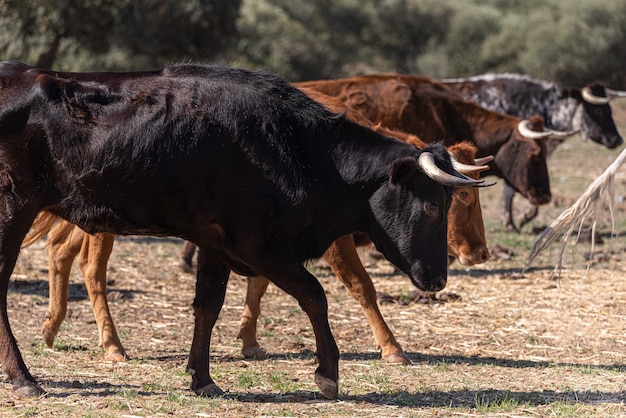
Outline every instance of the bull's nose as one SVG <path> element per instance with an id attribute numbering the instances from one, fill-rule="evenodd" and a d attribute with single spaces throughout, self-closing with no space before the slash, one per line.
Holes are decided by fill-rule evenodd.
<path id="1" fill-rule="evenodd" d="M 484 247 L 477 251 L 478 255 L 477 259 L 480 260 L 479 263 L 483 263 L 489 260 L 490 256 L 488 249 L 485 247 Z"/>
<path id="2" fill-rule="evenodd" d="M 434 281 L 433 284 L 433 288 L 431 289 L 430 290 L 434 292 L 440 291 L 440 290 L 444 289 L 447 284 L 447 278 L 445 277 L 440 277 Z"/>
<path id="3" fill-rule="evenodd" d="M 470 266 L 478 264 L 485 263 L 490 257 L 489 251 L 486 246 L 480 246 L 468 252 L 462 253 L 461 254 L 458 259 L 461 264 L 465 266 Z"/>

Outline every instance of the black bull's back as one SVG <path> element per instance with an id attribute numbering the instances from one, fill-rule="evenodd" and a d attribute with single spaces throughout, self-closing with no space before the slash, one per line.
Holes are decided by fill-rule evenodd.
<path id="1" fill-rule="evenodd" d="M 6 288 L 21 242 L 38 211 L 49 210 L 91 232 L 104 231 L 120 234 L 172 235 L 190 240 L 200 247 L 197 294 L 194 303 L 196 325 L 188 369 L 193 378 L 192 389 L 199 394 L 221 393 L 208 374 L 208 350 L 211 332 L 222 304 L 229 271 L 264 275 L 296 298 L 310 318 L 318 341 L 319 364 L 315 381 L 327 397 L 337 397 L 338 353 L 328 325 L 325 296 L 318 282 L 302 266 L 302 260 L 319 257 L 334 239 L 355 231 L 366 232 L 387 258 L 408 274 L 417 285 L 427 290 L 440 290 L 446 282 L 446 215 L 452 191 L 427 177 L 417 163 L 423 151 L 382 136 L 331 113 L 277 76 L 228 68 L 190 65 L 168 67 L 160 72 L 134 73 L 61 73 L 39 70 L 15 62 L 0 64 L 0 257 L 1 307 L 6 318 Z M 41 391 L 24 365 L 6 320 L 0 329 L 3 368 L 20 394 L 31 395 Z M 428 149 L 441 169 L 453 173 L 445 148 L 437 145 Z"/>

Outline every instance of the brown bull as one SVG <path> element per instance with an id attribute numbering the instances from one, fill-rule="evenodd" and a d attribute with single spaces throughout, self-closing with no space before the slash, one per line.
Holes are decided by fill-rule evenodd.
<path id="1" fill-rule="evenodd" d="M 66 221 L 62 221 L 48 233 L 50 273 L 50 296 L 49 307 L 42 331 L 46 344 L 51 347 L 67 311 L 68 283 L 71 266 L 76 256 L 80 254 L 79 261 L 99 331 L 100 340 L 107 360 L 123 361 L 127 356 L 118 336 L 108 307 L 106 295 L 106 266 L 112 250 L 115 235 L 107 234 L 89 235 Z M 333 271 L 362 307 L 384 359 L 392 363 L 410 363 L 383 318 L 377 305 L 376 292 L 371 279 L 363 267 L 356 250 L 356 245 L 371 245 L 370 241 L 361 234 L 345 236 L 335 241 L 323 256 Z M 448 254 L 450 259 L 458 258 L 461 264 L 468 265 L 485 262 L 489 257 L 486 245 L 482 216 L 477 188 L 460 187 L 455 190 L 448 218 Z M 242 353 L 248 357 L 261 357 L 265 355 L 256 339 L 256 324 L 260 309 L 260 300 L 270 282 L 262 276 L 248 279 L 248 292 L 239 334 L 243 343 Z M 473 164 L 477 148 L 468 143 L 459 143 L 448 148 L 461 163 Z M 309 96 L 322 103 L 330 110 L 336 113 L 347 112 L 346 106 L 339 101 L 312 90 L 303 89 Z M 413 136 L 376 125 L 376 130 L 385 135 L 392 135 L 417 147 L 427 145 L 414 135 Z M 354 111 L 348 111 L 348 118 L 365 126 L 373 127 L 369 121 Z M 477 178 L 477 171 L 469 176 Z"/>
<path id="2" fill-rule="evenodd" d="M 426 77 L 395 74 L 380 74 L 332 80 L 323 80 L 294 83 L 301 88 L 311 88 L 337 98 L 373 122 L 419 136 L 425 142 L 443 141 L 446 146 L 465 140 L 471 141 L 478 148 L 477 157 L 492 155 L 496 158 L 490 164 L 491 170 L 482 174 L 492 174 L 504 179 L 507 184 L 535 205 L 547 204 L 551 198 L 548 172 L 546 164 L 546 138 L 560 135 L 554 131 L 544 131 L 542 118 L 534 118 L 532 123 L 514 116 L 497 113 L 465 100 L 459 93 L 442 83 Z M 522 134 L 518 128 L 532 125 L 532 130 L 540 132 Z"/>

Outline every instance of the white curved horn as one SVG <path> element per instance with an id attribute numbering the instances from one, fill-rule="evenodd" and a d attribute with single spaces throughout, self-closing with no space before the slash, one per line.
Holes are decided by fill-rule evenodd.
<path id="1" fill-rule="evenodd" d="M 538 139 L 547 138 L 550 136 L 550 132 L 542 131 L 544 132 L 537 132 L 530 129 L 531 124 L 529 120 L 523 120 L 519 122 L 517 128 L 519 133 L 523 136 L 527 138 L 534 139 Z"/>
<path id="2" fill-rule="evenodd" d="M 550 138 L 555 138 L 562 139 L 567 138 L 576 134 L 580 132 L 580 129 L 568 131 L 560 131 L 554 130 L 547 128 L 543 128 L 546 132 L 550 133 Z"/>
<path id="3" fill-rule="evenodd" d="M 429 152 L 422 152 L 418 159 L 418 163 L 421 170 L 432 179 L 443 185 L 455 187 L 484 186 L 484 180 L 474 180 L 459 173 L 459 178 L 440 169 L 436 164 L 433 154 Z"/>
<path id="4" fill-rule="evenodd" d="M 622 98 L 626 97 L 626 91 L 622 91 L 614 90 L 607 88 L 605 88 L 606 93 L 608 97 L 612 98 L 616 97 L 618 98 Z"/>
<path id="5" fill-rule="evenodd" d="M 484 165 L 494 160 L 494 156 L 492 155 L 488 155 L 488 156 L 477 158 L 474 159 L 474 163 L 477 165 Z"/>
<path id="6" fill-rule="evenodd" d="M 451 152 L 447 152 L 450 156 L 453 167 L 456 171 L 460 173 L 465 175 L 479 173 L 484 171 L 489 170 L 490 167 L 486 165 L 476 165 L 466 164 L 461 162 L 457 160 L 456 156 Z"/>
<path id="7" fill-rule="evenodd" d="M 589 87 L 585 87 L 581 90 L 581 94 L 584 100 L 591 104 L 597 105 L 601 105 L 608 104 L 611 98 L 607 97 L 603 97 L 594 95 Z"/>
<path id="8" fill-rule="evenodd" d="M 562 139 L 567 138 L 578 133 L 581 130 L 561 131 L 554 130 L 544 127 L 544 129 L 542 132 L 537 132 L 530 129 L 530 122 L 527 120 L 522 120 L 518 125 L 518 130 L 522 136 L 533 139 L 549 138 L 553 138 Z"/>

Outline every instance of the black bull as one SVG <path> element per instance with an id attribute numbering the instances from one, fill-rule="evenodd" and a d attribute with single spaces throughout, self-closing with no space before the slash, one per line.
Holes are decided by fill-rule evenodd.
<path id="1" fill-rule="evenodd" d="M 191 388 L 198 394 L 222 394 L 209 375 L 209 351 L 212 329 L 222 307 L 230 270 L 249 276 L 263 275 L 296 298 L 309 317 L 316 337 L 318 364 L 314 379 L 326 397 L 335 398 L 338 392 L 338 350 L 328 324 L 326 297 L 318 281 L 303 266 L 304 261 L 319 257 L 336 238 L 357 231 L 365 231 L 385 256 L 424 290 L 442 290 L 447 280 L 446 222 L 452 186 L 481 184 L 463 177 L 453 170 L 446 150 L 440 144 L 420 150 L 348 121 L 344 116 L 333 114 L 277 76 L 224 67 L 177 65 L 160 71 L 137 73 L 58 73 L 34 68 L 18 62 L 0 62 L 0 351 L 3 369 L 19 396 L 35 395 L 43 392 L 23 362 L 7 316 L 7 288 L 23 240 L 37 214 L 45 209 L 90 232 L 177 236 L 197 244 L 200 249 L 194 306 L 195 329 L 187 368 L 192 377 Z"/>

